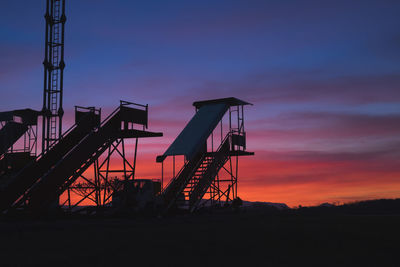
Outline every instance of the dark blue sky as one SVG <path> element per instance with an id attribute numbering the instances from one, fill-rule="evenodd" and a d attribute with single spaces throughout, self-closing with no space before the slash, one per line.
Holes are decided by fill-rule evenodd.
<path id="1" fill-rule="evenodd" d="M 387 151 L 400 145 L 400 1 L 394 1 L 233 1 L 143 1 L 67 0 L 65 92 L 65 104 L 67 120 L 72 121 L 72 109 L 74 105 L 100 106 L 109 111 L 115 107 L 120 99 L 149 104 L 151 113 L 150 124 L 154 130 L 164 130 L 166 137 L 160 142 L 167 146 L 193 114 L 192 102 L 201 99 L 234 96 L 256 104 L 248 110 L 248 126 L 251 149 L 258 151 L 256 160 L 267 161 L 269 153 L 285 153 L 284 159 L 292 159 L 291 155 L 305 151 L 319 157 L 323 153 L 338 159 L 345 153 L 373 153 L 385 150 L 394 160 L 397 156 Z M 45 1 L 1 1 L 0 8 L 0 86 L 2 110 L 26 107 L 41 109 L 43 80 L 44 18 Z M 257 178 L 271 181 L 280 177 L 264 176 Z M 382 163 L 382 169 L 392 168 Z M 304 183 L 313 181 L 298 178 Z M 332 199 L 341 195 L 332 193 Z M 320 174 L 319 179 L 324 180 L 324 174 Z M 350 175 L 348 171 L 340 176 Z"/>

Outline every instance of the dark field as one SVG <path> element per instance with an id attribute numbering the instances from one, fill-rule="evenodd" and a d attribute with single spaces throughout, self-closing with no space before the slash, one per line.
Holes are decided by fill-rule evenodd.
<path id="1" fill-rule="evenodd" d="M 184 266 L 373 266 L 399 266 L 400 215 L 347 215 L 307 214 L 296 212 L 275 212 L 259 209 L 257 210 L 243 210 L 239 212 L 226 211 L 191 215 L 182 215 L 166 218 L 77 218 L 35 220 L 7 219 L 0 220 L 0 249 L 1 259 L 0 266 Z"/>

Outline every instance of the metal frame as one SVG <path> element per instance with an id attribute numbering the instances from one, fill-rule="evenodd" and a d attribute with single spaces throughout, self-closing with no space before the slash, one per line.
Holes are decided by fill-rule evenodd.
<path id="1" fill-rule="evenodd" d="M 240 103 L 230 104 L 228 112 L 220 121 L 220 125 L 216 127 L 207 140 L 207 152 L 204 157 L 210 156 L 218 150 L 217 148 L 223 144 L 226 138 L 230 138 L 231 147 L 230 150 L 230 154 L 227 161 L 222 167 L 208 189 L 206 194 L 207 200 L 203 196 L 203 200 L 196 208 L 207 206 L 221 206 L 231 202 L 238 197 L 239 158 L 240 156 L 249 155 L 253 155 L 253 153 L 245 151 L 245 147 L 232 144 L 232 135 L 239 135 L 245 138 L 244 115 L 244 105 L 249 104 L 249 103 L 244 102 Z M 185 198 L 185 203 L 187 203 L 180 207 L 186 207 L 190 195 L 196 182 L 192 180 L 184 190 Z M 163 186 L 163 192 L 175 176 L 175 156 L 172 156 L 172 176 L 170 181 L 165 188 Z M 161 164 L 161 176 L 163 184 L 166 177 L 166 169 L 163 161 Z M 228 128 L 226 133 L 224 133 L 224 120 L 228 119 Z M 200 109 L 196 106 L 195 111 L 196 112 Z M 204 159 L 199 160 L 203 161 Z"/>
<path id="2" fill-rule="evenodd" d="M 239 154 L 229 156 L 228 160 L 217 175 L 208 190 L 208 198 L 199 207 L 203 207 L 208 205 L 213 206 L 221 206 L 232 201 L 238 197 L 238 188 L 239 166 Z M 236 134 L 241 135 L 245 135 L 244 122 L 244 105 L 238 105 L 236 106 L 230 106 L 228 112 L 229 126 L 228 135 Z M 214 144 L 222 144 L 224 135 L 223 130 L 223 118 L 220 123 L 220 128 L 216 129 L 220 136 L 221 140 L 219 143 L 214 140 L 214 130 L 209 138 L 212 145 L 211 150 L 214 153 Z M 240 145 L 232 148 L 232 151 L 236 151 L 241 149 Z M 220 177 L 225 173 L 230 178 L 224 178 Z M 236 112 L 236 117 L 234 116 Z"/>
<path id="3" fill-rule="evenodd" d="M 67 188 L 66 192 L 67 196 L 65 201 L 59 205 L 68 207 L 69 210 L 72 211 L 86 200 L 95 207 L 103 207 L 110 204 L 113 192 L 119 189 L 122 184 L 120 181 L 126 181 L 135 179 L 136 162 L 139 137 L 136 136 L 133 156 L 129 158 L 126 153 L 125 138 L 117 138 L 116 140 L 109 144 L 107 151 L 94 161 L 92 165 L 93 167 L 90 173 L 89 169 L 79 176 L 79 178 L 71 185 Z M 120 107 L 127 106 L 139 106 L 148 112 L 148 105 L 144 105 L 125 101 L 120 101 Z M 130 123 L 127 127 L 134 127 Z M 144 131 L 147 125 L 143 125 L 143 129 Z M 119 160 L 119 164 L 114 164 Z"/>
<path id="4" fill-rule="evenodd" d="M 29 152 L 32 157 L 36 157 L 37 155 L 37 143 L 38 131 L 38 127 L 37 123 L 35 124 L 31 124 L 25 125 L 29 128 L 28 129 L 19 140 L 10 147 L 7 152 L 8 153 Z M 0 121 L 0 129 L 5 126 L 7 122 L 5 121 Z M 12 119 L 15 121 L 15 118 Z"/>
<path id="5" fill-rule="evenodd" d="M 60 205 L 67 206 L 69 210 L 72 210 L 81 204 L 83 201 L 88 200 L 93 205 L 97 207 L 103 207 L 110 203 L 112 194 L 121 185 L 116 181 L 125 180 L 133 180 L 134 178 L 136 165 L 137 147 L 138 144 L 136 140 L 133 159 L 129 160 L 126 154 L 125 142 L 123 138 L 119 138 L 110 145 L 105 155 L 99 158 L 92 164 L 93 168 L 90 174 L 88 169 L 85 173 L 80 175 L 76 182 L 71 185 L 67 190 L 67 199 Z M 120 165 L 116 167 L 111 167 L 111 162 L 115 162 L 118 158 L 120 161 Z"/>
<path id="6" fill-rule="evenodd" d="M 63 107 L 63 71 L 65 66 L 64 57 L 64 37 L 66 17 L 65 14 L 65 0 L 47 0 L 45 18 L 46 22 L 45 43 L 45 57 L 43 62 L 44 68 L 44 81 L 43 102 L 43 106 L 42 110 L 43 114 L 42 129 L 42 152 L 47 151 L 53 143 L 60 139 L 62 132 L 62 120 L 64 112 Z"/>

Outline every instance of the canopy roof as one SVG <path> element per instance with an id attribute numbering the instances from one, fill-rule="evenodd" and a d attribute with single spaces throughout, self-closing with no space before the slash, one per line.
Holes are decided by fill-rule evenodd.
<path id="1" fill-rule="evenodd" d="M 199 150 L 205 143 L 212 132 L 224 115 L 230 106 L 226 103 L 220 102 L 222 103 L 216 103 L 204 105 L 203 104 L 179 135 L 162 156 L 157 157 L 157 162 L 162 162 L 167 156 L 176 155 L 185 155 L 189 159 L 196 154 Z"/>
<path id="2" fill-rule="evenodd" d="M 201 101 L 197 101 L 193 103 L 193 107 L 194 106 L 198 109 L 205 105 L 220 103 L 223 103 L 229 106 L 249 105 L 253 105 L 252 104 L 234 97 L 230 97 L 228 98 L 224 98 L 208 100 Z"/>

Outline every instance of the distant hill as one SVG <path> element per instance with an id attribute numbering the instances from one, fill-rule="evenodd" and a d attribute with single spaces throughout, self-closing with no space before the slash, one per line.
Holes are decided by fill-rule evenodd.
<path id="1" fill-rule="evenodd" d="M 348 203 L 341 205 L 334 205 L 329 203 L 325 203 L 318 206 L 310 207 L 304 207 L 296 209 L 297 212 L 304 213 L 333 213 L 356 214 L 371 214 L 375 215 L 384 214 L 400 214 L 400 199 L 379 199 L 375 200 L 371 200 Z"/>
<path id="2" fill-rule="evenodd" d="M 259 202 L 243 201 L 243 207 L 258 208 L 269 207 L 273 207 L 279 210 L 289 210 L 290 208 L 284 203 L 263 202 Z"/>
<path id="3" fill-rule="evenodd" d="M 296 208 L 290 208 L 284 203 L 260 202 L 243 201 L 242 208 L 249 210 L 258 210 L 268 212 L 274 211 L 277 212 L 287 213 L 308 214 L 312 215 L 323 214 L 327 215 L 332 214 L 354 214 L 377 215 L 383 214 L 384 215 L 396 214 L 400 215 L 400 199 L 378 199 L 376 200 L 371 200 L 348 203 L 340 205 L 337 205 L 329 203 L 324 203 L 317 206 L 302 207 Z"/>

